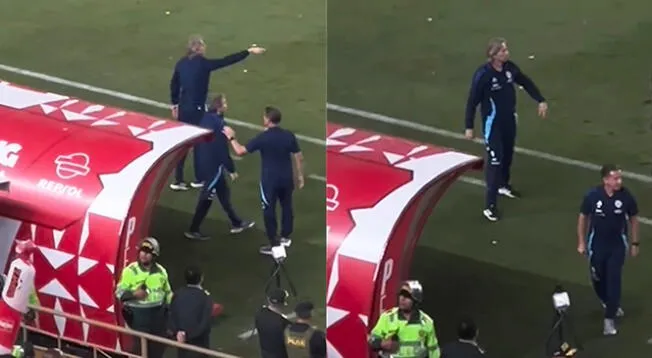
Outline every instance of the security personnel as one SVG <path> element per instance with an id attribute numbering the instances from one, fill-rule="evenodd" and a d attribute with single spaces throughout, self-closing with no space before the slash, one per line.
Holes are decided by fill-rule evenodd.
<path id="1" fill-rule="evenodd" d="M 252 139 L 244 146 L 237 141 L 233 129 L 229 127 L 224 127 L 224 133 L 229 139 L 236 154 L 240 156 L 259 151 L 261 155 L 261 172 L 260 191 L 265 228 L 270 244 L 262 246 L 259 251 L 262 255 L 272 255 L 272 247 L 281 245 L 289 247 L 291 243 L 290 235 L 292 234 L 294 218 L 293 214 L 292 197 L 296 181 L 298 188 L 302 189 L 304 185 L 303 164 L 303 157 L 295 134 L 288 130 L 284 129 L 280 126 L 282 115 L 279 109 L 269 106 L 264 109 L 263 122 L 265 130 Z M 279 237 L 276 209 L 277 201 L 280 205 L 282 211 L 280 238 Z M 293 169 L 293 163 L 296 170 Z"/>
<path id="2" fill-rule="evenodd" d="M 372 349 L 378 352 L 381 357 L 390 356 L 394 358 L 440 358 L 440 351 L 432 318 L 418 308 L 423 298 L 423 292 L 421 284 L 417 281 L 406 281 L 401 286 L 398 299 L 398 306 L 388 310 L 381 314 L 369 337 L 369 343 Z"/>
<path id="3" fill-rule="evenodd" d="M 603 327 L 603 334 L 607 336 L 617 335 L 615 319 L 624 315 L 621 305 L 622 272 L 628 248 L 632 257 L 638 256 L 640 242 L 639 235 L 638 208 L 635 198 L 622 184 L 622 172 L 616 165 L 608 164 L 601 168 L 602 185 L 592 188 L 585 196 L 582 202 L 577 226 L 578 244 L 577 251 L 583 255 L 588 255 L 590 264 L 592 283 L 596 294 L 605 308 Z"/>
<path id="4" fill-rule="evenodd" d="M 326 358 L 326 341 L 324 332 L 318 329 L 310 323 L 314 306 L 311 302 L 299 302 L 295 308 L 296 320 L 286 328 L 284 334 L 286 347 L 289 358 Z"/>
<path id="5" fill-rule="evenodd" d="M 291 323 L 282 312 L 283 307 L 287 305 L 288 292 L 280 288 L 274 288 L 267 294 L 267 305 L 263 306 L 259 312 L 255 315 L 255 327 L 258 334 L 261 353 L 261 358 L 288 358 L 288 355 L 284 340 L 284 333 L 287 326 Z"/>
<path id="6" fill-rule="evenodd" d="M 151 236 L 142 241 L 139 247 L 138 260 L 125 267 L 122 271 L 121 277 L 116 289 L 116 296 L 123 305 L 123 315 L 128 326 L 135 330 L 156 335 L 163 336 L 165 332 L 166 320 L 166 309 L 171 299 L 172 294 L 167 272 L 165 268 L 156 262 L 160 254 L 160 247 L 158 241 Z M 147 357 L 162 358 L 165 347 L 159 343 L 148 341 Z M 131 353 L 140 354 L 140 341 L 135 338 Z"/>

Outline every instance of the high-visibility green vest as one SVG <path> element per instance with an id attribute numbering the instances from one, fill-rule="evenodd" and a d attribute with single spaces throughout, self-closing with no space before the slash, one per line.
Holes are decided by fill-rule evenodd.
<path id="1" fill-rule="evenodd" d="M 15 345 L 13 347 L 12 353 L 11 353 L 13 357 L 20 358 L 22 358 L 24 355 L 24 351 L 22 347 L 23 346 Z"/>
<path id="2" fill-rule="evenodd" d="M 398 340 L 399 344 L 399 351 L 390 355 L 394 358 L 440 358 L 440 352 L 433 320 L 424 311 L 417 311 L 416 321 L 410 322 L 401 316 L 398 308 L 396 307 L 382 313 L 371 332 L 370 341 L 376 338 L 384 340 L 393 338 Z"/>
<path id="3" fill-rule="evenodd" d="M 157 263 L 148 271 L 143 270 L 138 262 L 133 262 L 123 269 L 120 280 L 117 285 L 115 294 L 118 299 L 127 291 L 135 291 L 145 285 L 148 294 L 147 297 L 141 300 L 133 300 L 124 302 L 125 305 L 136 308 L 143 307 L 153 307 L 160 306 L 171 301 L 172 291 L 170 286 L 167 272 L 164 267 Z"/>
<path id="4" fill-rule="evenodd" d="M 310 341 L 316 329 L 311 326 L 306 331 L 302 332 L 296 332 L 291 330 L 291 326 L 287 326 L 284 332 L 284 336 L 286 348 L 288 354 L 288 358 L 310 358 Z"/>

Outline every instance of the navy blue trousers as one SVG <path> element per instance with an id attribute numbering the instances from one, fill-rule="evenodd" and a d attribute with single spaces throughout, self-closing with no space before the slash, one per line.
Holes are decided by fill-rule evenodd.
<path id="1" fill-rule="evenodd" d="M 293 183 L 283 183 L 279 184 L 275 183 L 266 183 L 260 182 L 260 192 L 266 233 L 271 245 L 275 246 L 279 244 L 278 225 L 276 211 L 277 201 L 280 205 L 281 209 L 281 224 L 280 237 L 289 238 L 293 231 L 293 204 L 292 206 Z"/>
<path id="2" fill-rule="evenodd" d="M 187 108 L 180 108 L 178 115 L 180 121 L 184 123 L 193 125 L 198 126 L 205 113 L 205 108 L 201 106 L 197 107 Z M 175 172 L 175 182 L 180 183 L 184 181 L 184 169 L 186 158 L 189 153 L 185 153 L 177 165 Z M 195 181 L 200 181 L 198 170 L 200 164 L 196 155 L 193 155 L 193 165 L 195 177 Z"/>
<path id="3" fill-rule="evenodd" d="M 485 143 L 487 155 L 485 169 L 486 191 L 486 208 L 495 207 L 497 202 L 498 189 L 502 187 L 509 187 L 511 176 L 511 168 L 513 159 L 516 135 L 516 121 L 511 119 L 512 125 L 509 120 L 499 122 L 508 123 L 501 126 L 494 122 L 494 127 L 489 130 L 485 130 Z"/>
<path id="4" fill-rule="evenodd" d="M 236 213 L 231 202 L 230 189 L 228 185 L 227 180 L 224 176 L 224 171 L 221 165 L 212 179 L 205 184 L 200 193 L 199 198 L 191 224 L 190 231 L 193 232 L 198 232 L 203 221 L 207 215 L 213 202 L 214 198 L 218 199 L 232 226 L 233 227 L 240 227 L 242 224 L 242 220 Z"/>
<path id="5" fill-rule="evenodd" d="M 604 317 L 608 319 L 615 319 L 618 308 L 622 305 L 621 304 L 622 273 L 626 255 L 626 249 L 624 244 L 622 248 L 617 248 L 598 250 L 592 250 L 589 257 L 592 283 L 597 296 L 606 306 Z"/>

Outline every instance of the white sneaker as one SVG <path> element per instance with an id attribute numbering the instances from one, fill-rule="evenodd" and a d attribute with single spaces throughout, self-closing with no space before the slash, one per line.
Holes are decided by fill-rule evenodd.
<path id="1" fill-rule="evenodd" d="M 292 243 L 292 240 L 289 238 L 284 238 L 286 237 L 282 238 L 281 237 L 280 242 L 281 244 L 286 247 L 290 247 Z"/>
<path id="2" fill-rule="evenodd" d="M 184 182 L 180 182 L 178 183 L 174 183 L 170 184 L 170 189 L 174 191 L 185 191 L 189 190 L 188 185 Z"/>
<path id="3" fill-rule="evenodd" d="M 617 335 L 618 332 L 615 326 L 615 321 L 612 319 L 604 319 L 603 328 L 603 335 L 608 336 L 612 336 Z"/>

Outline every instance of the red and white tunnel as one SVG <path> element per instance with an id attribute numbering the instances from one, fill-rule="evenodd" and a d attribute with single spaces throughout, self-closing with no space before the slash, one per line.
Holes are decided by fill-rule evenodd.
<path id="1" fill-rule="evenodd" d="M 123 324 L 114 296 L 115 283 L 125 265 L 136 257 L 136 243 L 148 234 L 152 212 L 170 173 L 180 157 L 197 142 L 211 138 L 212 132 L 200 128 L 120 109 L 87 102 L 62 95 L 37 91 L 0 81 L 0 180 L 8 191 L 0 191 L 0 265 L 5 271 L 12 260 L 14 240 L 32 239 L 37 247 L 34 257 L 35 287 L 42 306 L 112 324 Z M 112 349 L 120 348 L 120 337 L 110 332 L 59 317 L 40 315 L 37 325 L 46 331 L 83 342 L 89 342 Z"/>
<path id="2" fill-rule="evenodd" d="M 358 358 L 371 356 L 367 343 L 367 335 L 381 312 L 394 306 L 401 281 L 408 278 L 413 253 L 422 230 L 429 215 L 447 189 L 466 171 L 482 168 L 482 158 L 447 149 L 329 123 L 327 130 L 327 332 L 329 358 Z"/>

